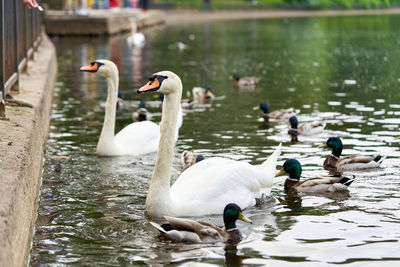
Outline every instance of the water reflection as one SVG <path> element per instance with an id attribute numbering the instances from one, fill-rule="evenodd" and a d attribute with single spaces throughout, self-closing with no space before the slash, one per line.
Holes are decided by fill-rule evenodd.
<path id="1" fill-rule="evenodd" d="M 156 28 L 146 32 L 146 46 L 132 49 L 126 43 L 127 36 L 94 39 L 74 38 L 53 39 L 57 48 L 59 73 L 54 92 L 50 137 L 47 146 L 36 230 L 31 256 L 31 265 L 176 265 L 205 264 L 214 266 L 295 265 L 319 266 L 333 264 L 393 264 L 399 261 L 398 251 L 400 214 L 399 143 L 394 137 L 400 135 L 399 64 L 400 53 L 396 46 L 400 41 L 397 16 L 310 18 L 206 23 Z M 126 105 L 117 116 L 116 132 L 132 121 L 131 114 L 137 107 L 140 100 L 144 100 L 155 121 L 160 121 L 159 99 L 135 94 L 134 89 L 142 84 L 154 72 L 167 68 L 181 75 L 185 96 L 194 86 L 211 84 L 217 97 L 212 104 L 187 111 L 176 147 L 172 180 L 180 174 L 179 156 L 183 150 L 196 150 L 206 157 L 219 156 L 245 160 L 256 165 L 265 160 L 279 143 L 283 142 L 280 166 L 288 157 L 302 161 L 305 179 L 328 174 L 321 166 L 330 152 L 317 147 L 331 136 L 341 136 L 345 155 L 360 154 L 380 154 L 388 156 L 380 168 L 354 173 L 356 179 L 346 194 L 293 195 L 283 192 L 283 179 L 277 178 L 272 189 L 272 198 L 264 204 L 244 211 L 255 222 L 251 226 L 237 224 L 246 238 L 235 247 L 178 244 L 161 238 L 148 228 L 144 215 L 144 205 L 149 181 L 154 167 L 155 153 L 139 157 L 98 158 L 94 155 L 105 109 L 100 105 L 106 100 L 106 86 L 103 80 L 79 72 L 79 67 L 98 58 L 112 58 L 120 67 L 120 86 Z M 325 133 L 310 137 L 299 136 L 297 143 L 291 144 L 287 123 L 271 123 L 267 129 L 259 119 L 260 112 L 251 108 L 265 99 L 275 109 L 292 107 L 303 110 L 298 116 L 299 121 L 325 120 L 327 124 Z M 229 77 L 233 72 L 262 77 L 256 91 L 235 90 Z M 190 48 L 179 51 L 168 47 L 180 40 Z M 49 158 L 53 155 L 71 156 L 69 161 L 56 163 Z M 221 226 L 223 221 L 218 217 L 199 218 Z"/>
<path id="2" fill-rule="evenodd" d="M 243 260 L 247 258 L 249 258 L 243 255 L 238 255 L 238 251 L 236 246 L 230 245 L 232 246 L 226 246 L 225 249 L 225 266 L 230 267 L 239 267 L 243 266 Z"/>

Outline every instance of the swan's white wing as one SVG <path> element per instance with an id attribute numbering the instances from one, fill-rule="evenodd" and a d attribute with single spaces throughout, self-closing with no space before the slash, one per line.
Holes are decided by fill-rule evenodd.
<path id="1" fill-rule="evenodd" d="M 157 151 L 160 136 L 160 132 L 159 125 L 153 122 L 149 121 L 143 121 L 139 122 L 132 123 L 125 127 L 115 135 L 115 142 L 121 151 L 123 151 L 123 155 L 137 155 L 155 152 Z"/>
<path id="2" fill-rule="evenodd" d="M 263 184 L 272 184 L 272 180 L 275 174 L 266 172 L 257 167 L 253 166 L 246 162 L 240 161 L 236 161 L 223 158 L 212 158 L 201 161 L 192 166 L 181 174 L 171 188 L 171 197 L 174 214 L 178 216 L 184 215 L 187 216 L 197 216 L 209 214 L 221 214 L 226 204 L 233 202 L 244 208 L 255 205 L 255 198 L 260 198 L 264 187 Z"/>

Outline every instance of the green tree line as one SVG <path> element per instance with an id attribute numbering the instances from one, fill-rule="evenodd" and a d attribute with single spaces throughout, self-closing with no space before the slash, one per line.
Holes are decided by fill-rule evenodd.
<path id="1" fill-rule="evenodd" d="M 366 9 L 387 8 L 398 6 L 400 5 L 400 0 L 210 0 L 210 8 L 238 8 L 255 6 L 283 8 L 301 8 L 308 9 L 306 8 L 329 9 L 331 8 L 336 9 L 345 9 L 362 8 Z M 204 4 L 204 0 L 154 0 L 155 3 L 166 3 L 176 7 L 202 7 Z"/>

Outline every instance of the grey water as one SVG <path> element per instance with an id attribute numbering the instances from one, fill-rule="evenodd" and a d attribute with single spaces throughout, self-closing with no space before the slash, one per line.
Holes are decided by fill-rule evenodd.
<path id="1" fill-rule="evenodd" d="M 127 35 L 108 38 L 52 38 L 57 50 L 59 74 L 54 89 L 50 134 L 46 149 L 41 191 L 30 262 L 30 266 L 61 266 L 65 265 L 106 266 L 279 266 L 325 266 L 336 265 L 359 266 L 398 266 L 400 259 L 400 183 L 399 148 L 400 100 L 400 16 L 360 16 L 356 17 L 296 18 L 203 23 L 174 26 L 163 26 L 145 31 L 146 43 L 143 48 L 131 47 L 126 43 Z M 120 91 L 125 102 L 123 109 L 117 113 L 117 131 L 132 122 L 132 115 L 141 100 L 145 100 L 155 122 L 161 121 L 160 100 L 157 95 L 138 95 L 135 90 L 145 84 L 150 74 L 162 70 L 172 70 L 182 78 L 185 99 L 193 87 L 211 85 L 217 98 L 214 102 L 186 113 L 176 146 L 172 174 L 174 180 L 181 172 L 179 158 L 183 150 L 193 150 L 207 157 L 220 156 L 260 164 L 282 141 L 282 152 L 278 167 L 287 159 L 296 157 L 303 165 L 303 179 L 328 174 L 321 166 L 330 151 L 319 147 L 329 136 L 340 136 L 344 144 L 343 155 L 364 154 L 379 154 L 387 156 L 381 167 L 373 170 L 350 172 L 357 177 L 347 193 L 289 196 L 283 190 L 284 177 L 277 177 L 270 198 L 258 207 L 246 209 L 243 213 L 254 221 L 252 225 L 238 223 L 245 239 L 236 246 L 179 244 L 163 238 L 145 220 L 145 198 L 155 161 L 156 154 L 132 157 L 98 158 L 95 154 L 96 144 L 101 130 L 106 96 L 106 81 L 92 74 L 79 72 L 79 67 L 99 58 L 112 59 L 120 70 Z M 299 121 L 325 120 L 327 124 L 325 132 L 313 137 L 299 137 L 299 143 L 292 144 L 287 133 L 288 123 L 273 123 L 269 129 L 263 126 L 260 110 L 252 109 L 262 101 L 268 102 L 271 110 L 292 107 L 300 109 Z M 236 89 L 229 78 L 234 72 L 242 76 L 257 76 L 261 78 L 259 86 L 253 90 Z M 222 226 L 222 216 L 206 216 L 200 219 Z M 71 157 L 67 162 L 51 159 L 54 155 Z M 185 49 L 178 49 L 177 42 L 185 43 Z"/>

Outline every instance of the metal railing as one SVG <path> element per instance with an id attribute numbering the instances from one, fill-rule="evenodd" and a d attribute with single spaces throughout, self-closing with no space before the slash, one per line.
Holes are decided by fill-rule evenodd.
<path id="1" fill-rule="evenodd" d="M 13 88 L 18 89 L 19 74 L 25 69 L 28 59 L 32 57 L 34 49 L 36 49 L 41 40 L 42 24 L 42 16 L 38 9 L 29 9 L 25 7 L 22 0 L 0 0 L 0 13 L 1 17 L 0 22 L 0 29 L 1 33 L 0 48 L 0 101 L 4 99 L 7 93 Z"/>

